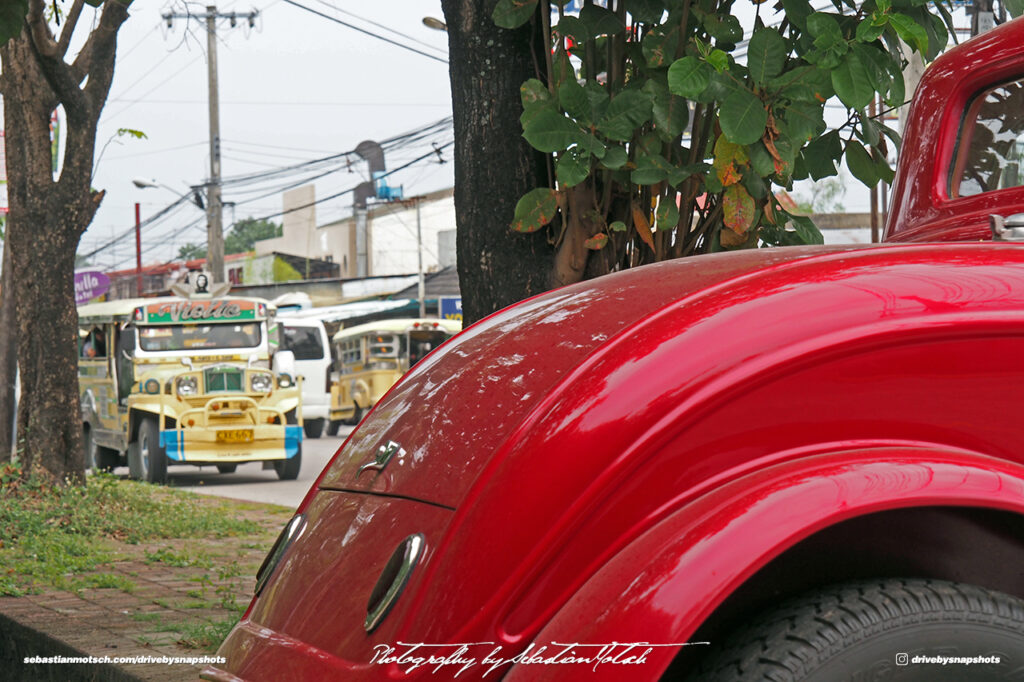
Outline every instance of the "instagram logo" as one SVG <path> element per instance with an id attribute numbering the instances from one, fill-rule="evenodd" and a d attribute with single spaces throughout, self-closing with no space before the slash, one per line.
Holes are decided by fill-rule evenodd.
<path id="1" fill-rule="evenodd" d="M 896 666 L 905 666 L 909 664 L 908 658 L 908 654 L 904 653 L 898 653 L 895 658 Z"/>

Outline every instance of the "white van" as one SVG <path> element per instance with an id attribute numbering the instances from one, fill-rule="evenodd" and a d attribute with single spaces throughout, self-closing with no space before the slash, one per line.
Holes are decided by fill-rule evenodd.
<path id="1" fill-rule="evenodd" d="M 330 403 L 330 370 L 332 362 L 329 338 L 323 322 L 316 319 L 289 317 L 284 313 L 277 319 L 281 329 L 281 350 L 290 350 L 294 355 L 295 373 L 303 377 L 302 388 L 302 413 L 305 435 L 309 438 L 318 438 L 322 435 L 327 420 Z"/>

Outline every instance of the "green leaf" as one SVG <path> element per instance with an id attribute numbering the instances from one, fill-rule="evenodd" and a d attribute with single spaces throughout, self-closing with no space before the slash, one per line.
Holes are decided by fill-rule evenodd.
<path id="1" fill-rule="evenodd" d="M 871 75 L 868 68 L 855 51 L 850 51 L 845 55 L 840 63 L 832 72 L 832 84 L 838 97 L 848 107 L 854 109 L 863 109 L 869 104 L 875 93 L 871 83 Z"/>
<path id="2" fill-rule="evenodd" d="M 785 39 L 775 30 L 762 27 L 755 31 L 749 42 L 747 63 L 751 76 L 755 83 L 762 85 L 780 73 L 784 67 L 788 51 Z"/>
<path id="3" fill-rule="evenodd" d="M 523 25 L 531 18 L 537 6 L 538 0 L 499 0 L 492 14 L 492 18 L 495 24 L 505 29 L 513 29 Z"/>
<path id="4" fill-rule="evenodd" d="M 756 210 L 755 202 L 745 188 L 740 183 L 726 188 L 722 198 L 723 214 L 723 221 L 726 226 L 738 235 L 744 234 L 752 224 Z"/>
<path id="5" fill-rule="evenodd" d="M 28 0 L 10 0 L 8 1 L 0 2 L 0 45 L 4 45 L 7 41 L 20 35 L 22 29 L 25 24 L 25 20 L 28 12 Z"/>
<path id="6" fill-rule="evenodd" d="M 532 78 L 524 82 L 520 88 L 520 95 L 523 108 L 527 109 L 538 104 L 550 102 L 552 98 L 551 92 L 538 79 Z"/>
<path id="7" fill-rule="evenodd" d="M 719 113 L 719 121 L 724 135 L 731 141 L 737 144 L 752 144 L 763 136 L 767 121 L 767 112 L 762 101 L 751 92 L 743 90 L 730 94 L 722 103 Z"/>
<path id="8" fill-rule="evenodd" d="M 656 184 L 666 179 L 670 170 L 670 165 L 664 158 L 659 155 L 644 155 L 638 157 L 635 163 L 636 167 L 631 173 L 630 178 L 632 183 L 638 185 L 651 185 Z"/>
<path id="9" fill-rule="evenodd" d="M 761 142 L 751 144 L 748 148 L 751 166 L 756 174 L 763 177 L 771 177 L 775 172 L 774 161 L 770 154 Z"/>
<path id="10" fill-rule="evenodd" d="M 903 41 L 919 50 L 923 54 L 927 53 L 928 49 L 928 36 L 926 30 L 910 17 L 902 14 L 891 14 L 889 17 L 889 23 Z"/>
<path id="11" fill-rule="evenodd" d="M 623 221 L 613 221 L 609 226 L 609 230 L 616 232 L 624 232 L 628 229 L 626 225 Z"/>
<path id="12" fill-rule="evenodd" d="M 870 43 L 876 41 L 884 32 L 885 24 L 879 25 L 875 24 L 875 15 L 864 18 L 859 24 L 855 34 L 857 41 L 864 43 Z"/>
<path id="13" fill-rule="evenodd" d="M 814 140 L 804 148 L 803 153 L 804 161 L 811 176 L 815 181 L 838 174 L 835 163 L 842 156 L 843 150 L 839 132 L 832 131 Z"/>
<path id="14" fill-rule="evenodd" d="M 875 166 L 870 156 L 863 146 L 859 142 L 851 141 L 847 144 L 845 153 L 847 166 L 851 173 L 866 186 L 871 187 L 877 185 L 879 180 Z"/>
<path id="15" fill-rule="evenodd" d="M 584 86 L 590 105 L 592 113 L 592 120 L 600 120 L 604 115 L 610 102 L 610 96 L 605 88 L 596 82 L 587 82 Z"/>
<path id="16" fill-rule="evenodd" d="M 615 13 L 603 7 L 588 4 L 581 9 L 579 15 L 580 19 L 586 26 L 590 37 L 595 37 L 603 35 L 614 35 L 624 30 L 625 26 Z"/>
<path id="17" fill-rule="evenodd" d="M 805 216 L 798 216 L 790 215 L 794 231 L 797 236 L 803 244 L 817 244 L 819 245 L 824 243 L 823 235 L 811 219 Z"/>
<path id="18" fill-rule="evenodd" d="M 577 76 L 573 65 L 570 60 L 569 56 L 560 45 L 555 51 L 553 58 L 554 81 L 556 89 L 567 80 L 576 80 Z"/>
<path id="19" fill-rule="evenodd" d="M 552 30 L 562 36 L 568 36 L 573 38 L 578 42 L 582 42 L 588 39 L 588 30 L 584 23 L 576 16 L 568 15 L 570 16 L 564 16 L 559 20 L 558 24 L 551 28 Z"/>
<path id="20" fill-rule="evenodd" d="M 710 52 L 706 58 L 707 63 L 711 65 L 719 74 L 723 72 L 729 67 L 729 55 L 721 49 L 715 49 Z"/>
<path id="21" fill-rule="evenodd" d="M 814 66 L 802 66 L 785 72 L 777 78 L 771 80 L 767 87 L 777 90 L 779 94 L 793 101 L 814 102 L 823 103 L 834 94 L 829 72 Z"/>
<path id="22" fill-rule="evenodd" d="M 679 41 L 679 30 L 675 26 L 670 30 L 666 31 L 664 27 L 658 26 L 647 33 L 642 40 L 642 52 L 648 67 L 655 68 L 666 66 L 674 59 Z"/>
<path id="23" fill-rule="evenodd" d="M 611 146 L 606 149 L 605 156 L 601 159 L 601 165 L 610 170 L 616 170 L 625 165 L 628 159 L 627 151 L 623 147 L 617 146 Z"/>
<path id="24" fill-rule="evenodd" d="M 119 128 L 116 133 L 118 137 L 128 136 L 132 137 L 136 139 L 148 139 L 148 136 L 142 131 L 137 130 L 128 128 Z"/>
<path id="25" fill-rule="evenodd" d="M 667 142 L 676 138 L 684 131 L 689 120 L 688 102 L 683 98 L 670 94 L 666 86 L 654 80 L 649 80 L 644 84 L 643 91 L 651 98 L 652 106 L 652 117 L 656 131 L 663 140 Z"/>
<path id="26" fill-rule="evenodd" d="M 817 103 L 795 102 L 782 109 L 780 121 L 782 130 L 787 137 L 802 145 L 825 131 L 826 127 L 824 119 L 824 103 Z"/>
<path id="27" fill-rule="evenodd" d="M 821 12 L 815 12 L 807 17 L 807 29 L 810 34 L 815 37 L 814 45 L 821 49 L 825 49 L 845 40 L 838 22 L 833 15 Z"/>
<path id="28" fill-rule="evenodd" d="M 517 202 L 511 226 L 513 230 L 526 233 L 533 232 L 550 223 L 557 211 L 558 207 L 557 191 L 547 188 L 539 188 L 530 191 Z"/>
<path id="29" fill-rule="evenodd" d="M 568 150 L 561 155 L 556 166 L 556 176 L 560 184 L 564 187 L 572 187 L 585 180 L 590 173 L 591 154 L 578 146 Z"/>
<path id="30" fill-rule="evenodd" d="M 651 100 L 640 91 L 635 89 L 628 89 L 620 92 L 612 99 L 604 116 L 597 126 L 597 130 L 610 139 L 624 142 L 631 139 L 636 129 L 651 118 Z"/>
<path id="31" fill-rule="evenodd" d="M 782 4 L 785 12 L 785 17 L 794 25 L 803 31 L 807 29 L 807 19 L 814 11 L 809 0 L 782 0 Z"/>
<path id="32" fill-rule="evenodd" d="M 607 234 L 600 233 L 584 241 L 584 245 L 587 249 L 594 250 L 599 250 L 605 247 L 609 240 Z"/>
<path id="33" fill-rule="evenodd" d="M 668 86 L 671 93 L 691 99 L 697 99 L 710 83 L 712 70 L 709 65 L 695 57 L 687 56 L 675 61 L 668 70 Z"/>
<path id="34" fill-rule="evenodd" d="M 743 30 L 738 18 L 729 14 L 720 14 L 712 12 L 705 15 L 702 22 L 705 29 L 709 35 L 716 39 L 719 43 L 734 44 L 742 40 L 743 36 Z"/>
<path id="35" fill-rule="evenodd" d="M 680 214 L 679 210 L 674 201 L 662 196 L 655 214 L 656 220 L 656 230 L 670 230 L 675 228 L 679 222 Z"/>
<path id="36" fill-rule="evenodd" d="M 576 80 L 568 79 L 558 88 L 559 105 L 573 118 L 585 125 L 592 123 L 590 101 L 584 88 Z"/>
<path id="37" fill-rule="evenodd" d="M 524 129 L 523 135 L 534 148 L 545 153 L 551 153 L 565 150 L 574 143 L 580 142 L 583 131 L 576 124 L 559 112 L 548 109 L 540 112 L 528 122 Z"/>
<path id="38" fill-rule="evenodd" d="M 664 0 L 627 0 L 626 5 L 626 10 L 633 18 L 636 21 L 653 24 L 660 22 L 665 11 Z"/>

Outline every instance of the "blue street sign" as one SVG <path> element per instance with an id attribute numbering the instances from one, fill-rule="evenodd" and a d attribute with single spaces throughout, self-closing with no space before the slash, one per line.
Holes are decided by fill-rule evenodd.
<path id="1" fill-rule="evenodd" d="M 461 297 L 447 297 L 443 296 L 438 298 L 439 312 L 440 319 L 457 320 L 461 321 L 463 317 Z"/>

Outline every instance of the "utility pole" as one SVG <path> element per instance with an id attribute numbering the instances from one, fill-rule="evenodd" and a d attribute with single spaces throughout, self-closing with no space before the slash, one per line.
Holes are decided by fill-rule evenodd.
<path id="1" fill-rule="evenodd" d="M 221 198 L 221 170 L 220 141 L 219 100 L 216 41 L 217 39 L 217 19 L 229 19 L 231 27 L 235 27 L 239 18 L 247 19 L 250 29 L 254 26 L 255 19 L 259 13 L 256 9 L 246 14 L 239 14 L 235 12 L 218 13 L 215 5 L 207 5 L 205 14 L 185 14 L 169 13 L 162 15 L 170 28 L 174 18 L 188 18 L 205 20 L 207 35 L 208 59 L 208 77 L 210 172 L 210 177 L 207 183 L 207 203 L 206 208 L 208 225 L 207 264 L 214 282 L 225 282 L 224 261 L 223 206 Z"/>
<path id="2" fill-rule="evenodd" d="M 993 0 L 973 0 L 971 15 L 972 13 L 971 36 L 974 37 L 995 27 L 995 16 L 993 6 Z"/>

